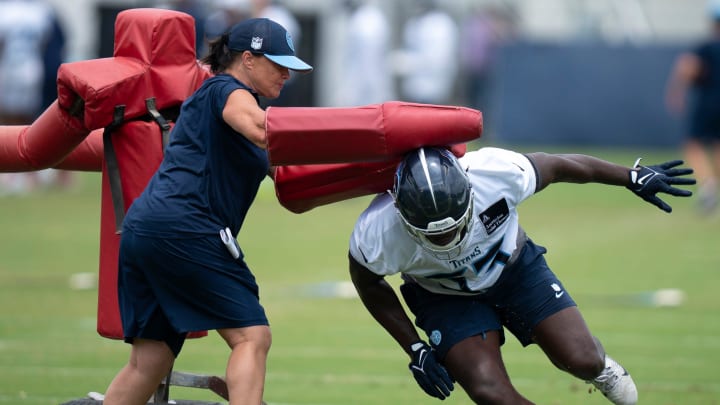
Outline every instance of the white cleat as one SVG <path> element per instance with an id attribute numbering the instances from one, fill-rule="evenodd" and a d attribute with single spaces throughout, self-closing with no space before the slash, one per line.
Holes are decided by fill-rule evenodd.
<path id="1" fill-rule="evenodd" d="M 629 373 L 623 367 L 610 357 L 606 355 L 605 360 L 605 368 L 600 375 L 593 380 L 589 382 L 615 405 L 633 405 L 637 404 L 638 396 L 637 389 L 633 380 Z"/>

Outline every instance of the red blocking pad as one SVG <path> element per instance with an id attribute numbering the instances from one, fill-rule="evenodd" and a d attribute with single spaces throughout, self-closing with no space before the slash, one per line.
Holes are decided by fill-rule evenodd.
<path id="1" fill-rule="evenodd" d="M 482 115 L 480 111 L 463 107 L 410 103 L 393 101 L 380 104 L 349 108 L 269 107 L 266 116 L 266 127 L 269 159 L 273 166 L 314 164 L 384 161 L 399 157 L 410 150 L 423 146 L 439 146 L 463 143 L 480 138 L 482 131 Z"/>
<path id="2" fill-rule="evenodd" d="M 396 158 L 388 161 L 332 164 L 298 165 L 282 166 L 277 167 L 275 175 L 275 189 L 278 200 L 283 207 L 294 213 L 300 213 L 308 211 L 316 207 L 352 198 L 383 192 L 391 188 L 393 184 L 395 169 L 402 158 Z M 456 144 L 449 148 L 458 157 L 464 156 L 467 148 L 465 144 Z"/>

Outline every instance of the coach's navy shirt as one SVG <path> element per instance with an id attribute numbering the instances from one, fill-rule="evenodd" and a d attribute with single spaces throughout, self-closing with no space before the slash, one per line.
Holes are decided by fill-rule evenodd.
<path id="1" fill-rule="evenodd" d="M 220 74 L 206 80 L 198 90 L 183 103 L 178 120 L 171 133 L 162 163 L 141 195 L 134 201 L 125 218 L 124 225 L 139 235 L 170 238 L 187 238 L 213 234 L 218 235 L 219 230 L 228 226 L 236 236 L 256 195 L 261 182 L 268 173 L 269 163 L 265 150 L 256 146 L 241 134 L 233 130 L 222 118 L 222 112 L 230 93 L 238 89 L 250 89 L 228 74 Z"/>

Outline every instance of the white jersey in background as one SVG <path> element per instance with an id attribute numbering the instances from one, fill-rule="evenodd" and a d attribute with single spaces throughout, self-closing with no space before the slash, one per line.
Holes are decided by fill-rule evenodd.
<path id="1" fill-rule="evenodd" d="M 53 31 L 53 8 L 44 2 L 11 0 L 13 1 L 0 1 L 0 111 L 6 114 L 24 115 L 32 119 L 41 112 L 44 74 L 44 66 L 43 53 L 49 36 Z"/>
<path id="2" fill-rule="evenodd" d="M 515 250 L 519 231 L 517 205 L 536 192 L 537 178 L 535 168 L 525 155 L 508 150 L 487 147 L 469 153 L 459 159 L 462 167 L 466 168 L 473 191 L 474 209 L 468 237 L 457 257 L 445 260 L 437 258 L 411 238 L 398 214 L 389 193 L 378 195 L 360 216 L 356 224 L 350 240 L 350 254 L 361 264 L 378 275 L 391 275 L 401 272 L 428 290 L 438 293 L 463 295 L 481 292 L 494 284 Z"/>

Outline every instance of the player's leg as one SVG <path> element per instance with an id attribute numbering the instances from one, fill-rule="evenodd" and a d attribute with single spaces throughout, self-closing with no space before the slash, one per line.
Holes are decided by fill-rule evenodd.
<path id="1" fill-rule="evenodd" d="M 553 363 L 559 368 L 585 380 L 592 379 L 602 371 L 604 354 L 590 333 L 571 296 L 548 266 L 544 258 L 546 249 L 527 239 L 519 255 L 513 264 L 505 268 L 493 291 L 488 297 L 498 310 L 504 326 L 515 335 L 524 347 L 535 342 L 542 348 Z"/>
<path id="2" fill-rule="evenodd" d="M 488 404 L 526 404 L 530 403 L 517 392 L 511 383 L 501 356 L 500 348 L 504 340 L 502 325 L 494 309 L 479 298 L 432 293 L 413 283 L 407 282 L 401 286 L 400 290 L 409 308 L 416 316 L 416 324 L 424 330 L 441 363 L 475 403 Z"/>
<path id="3" fill-rule="evenodd" d="M 533 331 L 534 341 L 540 346 L 547 356 L 558 368 L 584 380 L 591 380 L 601 373 L 604 367 L 604 351 L 602 347 L 591 334 L 577 307 L 568 307 L 550 316 L 538 324 Z"/>
<path id="4" fill-rule="evenodd" d="M 103 401 L 103 405 L 144 405 L 157 389 L 163 379 L 171 370 L 175 357 L 172 351 L 166 343 L 162 341 L 143 339 L 134 339 L 128 363 L 123 367 L 113 380 L 108 388 Z"/>
<path id="5" fill-rule="evenodd" d="M 718 198 L 718 194 L 720 191 L 720 130 L 718 130 L 715 138 L 711 140 L 708 146 L 710 157 L 712 164 L 710 176 L 709 180 L 705 183 L 710 184 L 705 191 L 706 195 L 700 197 L 706 197 L 703 201 L 705 211 L 708 212 L 715 210 L 720 202 Z"/>
<path id="6" fill-rule="evenodd" d="M 694 109 L 689 118 L 689 134 L 683 146 L 683 151 L 686 162 L 693 170 L 698 183 L 697 200 L 702 213 L 707 214 L 715 210 L 718 204 L 718 180 L 716 176 L 720 175 L 715 169 L 720 164 L 714 159 L 718 157 L 717 144 L 720 140 L 720 121 L 715 114 L 710 113 L 704 109 Z"/>
<path id="7" fill-rule="evenodd" d="M 708 158 L 707 152 L 702 140 L 694 138 L 690 138 L 685 142 L 683 149 L 683 153 L 687 162 L 694 170 L 694 174 L 697 176 L 698 180 L 701 184 L 711 178 L 713 169 Z"/>
<path id="8" fill-rule="evenodd" d="M 711 154 L 713 162 L 713 178 L 716 183 L 720 182 L 720 135 L 718 138 L 712 141 L 710 145 Z"/>
<path id="9" fill-rule="evenodd" d="M 634 404 L 637 400 L 637 392 L 634 382 L 623 368 L 606 356 L 601 345 L 591 334 L 572 297 L 548 266 L 544 258 L 546 249 L 528 239 L 517 259 L 512 265 L 506 267 L 493 292 L 489 297 L 498 309 L 504 326 L 525 346 L 535 342 L 540 346 L 555 366 L 581 379 L 591 382 L 616 404 Z"/>
<path id="10" fill-rule="evenodd" d="M 270 327 L 263 325 L 242 328 L 222 329 L 217 330 L 231 349 L 226 371 L 226 380 L 228 388 L 230 403 L 237 404 L 257 405 L 261 404 L 265 380 L 267 356 L 271 345 L 271 336 Z"/>
<path id="11" fill-rule="evenodd" d="M 558 368 L 586 381 L 591 383 L 616 405 L 632 405 L 637 403 L 638 394 L 635 384 L 628 372 L 619 364 L 607 355 L 599 341 L 591 334 L 577 307 L 568 307 L 550 316 L 539 323 L 533 330 L 534 340 Z"/>
<path id="12" fill-rule="evenodd" d="M 499 331 L 489 331 L 485 333 L 467 338 L 459 342 L 450 348 L 444 360 L 444 364 L 448 371 L 476 404 L 532 404 L 512 386 L 501 355 L 500 346 L 501 336 Z"/>

